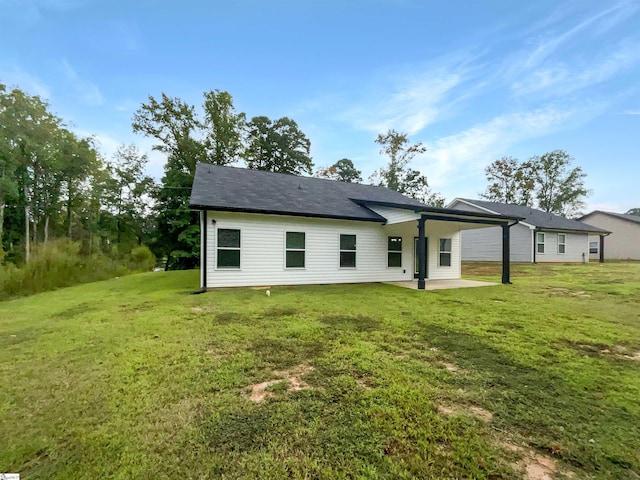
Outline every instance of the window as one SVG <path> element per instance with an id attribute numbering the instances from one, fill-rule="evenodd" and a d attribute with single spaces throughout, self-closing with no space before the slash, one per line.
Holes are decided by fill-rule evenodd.
<path id="1" fill-rule="evenodd" d="M 356 235 L 340 234 L 340 268 L 356 268 Z"/>
<path id="2" fill-rule="evenodd" d="M 217 229 L 217 268 L 240 268 L 240 230 L 236 229 Z"/>
<path id="3" fill-rule="evenodd" d="M 599 242 L 597 241 L 590 241 L 589 244 L 589 253 L 592 254 L 599 254 Z"/>
<path id="4" fill-rule="evenodd" d="M 546 253 L 545 252 L 545 234 L 538 231 L 537 236 L 537 245 L 536 249 L 537 253 L 542 254 Z"/>
<path id="5" fill-rule="evenodd" d="M 402 267 L 402 237 L 394 236 L 388 236 L 388 267 Z"/>
<path id="6" fill-rule="evenodd" d="M 447 267 L 451 266 L 451 256 L 452 242 L 451 238 L 441 238 L 439 241 L 439 266 L 447 266 Z"/>
<path id="7" fill-rule="evenodd" d="M 305 232 L 286 232 L 285 248 L 286 250 L 285 254 L 286 258 L 286 268 L 305 268 Z"/>
<path id="8" fill-rule="evenodd" d="M 565 254 L 566 252 L 566 234 L 558 233 L 558 254 Z"/>

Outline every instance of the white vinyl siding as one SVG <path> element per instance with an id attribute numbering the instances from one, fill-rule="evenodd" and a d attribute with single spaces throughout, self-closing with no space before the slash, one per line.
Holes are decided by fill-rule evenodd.
<path id="1" fill-rule="evenodd" d="M 207 233 L 207 287 L 341 283 L 413 280 L 413 240 L 417 233 L 417 222 L 388 225 L 372 222 L 320 219 L 298 217 L 209 211 L 207 215 L 208 228 Z M 451 279 L 460 278 L 460 236 L 455 224 L 447 222 L 434 222 L 426 221 L 427 234 L 430 238 L 428 256 L 429 266 L 428 279 Z M 218 228 L 241 229 L 241 253 L 242 269 L 214 269 L 216 248 L 214 233 Z M 305 232 L 305 269 L 286 269 L 285 264 L 285 235 L 286 231 Z M 339 268 L 340 234 L 356 234 L 357 268 Z M 402 268 L 388 268 L 388 236 L 402 236 Z M 452 238 L 452 267 L 439 268 L 437 238 Z"/>
<path id="2" fill-rule="evenodd" d="M 502 230 L 500 226 L 480 229 L 468 230 L 462 230 L 462 260 L 467 261 L 502 261 Z M 535 253 L 535 262 L 583 262 L 589 259 L 587 233 L 561 232 L 565 237 L 565 254 L 558 254 L 557 232 L 541 231 L 545 236 L 545 250 L 544 254 Z M 515 262 L 532 262 L 537 246 L 536 230 L 526 224 L 520 223 L 510 227 L 510 261 Z M 464 210 L 482 212 L 487 211 L 457 200 L 451 207 Z"/>
<path id="3" fill-rule="evenodd" d="M 501 227 L 490 227 L 478 229 L 462 231 L 462 259 L 468 261 L 502 261 L 502 231 Z M 532 242 L 532 230 L 524 225 L 516 224 L 510 228 L 510 260 L 513 262 L 532 262 L 533 249 Z"/>

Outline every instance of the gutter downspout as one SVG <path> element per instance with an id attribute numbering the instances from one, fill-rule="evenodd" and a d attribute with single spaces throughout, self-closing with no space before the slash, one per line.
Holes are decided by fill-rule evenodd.
<path id="1" fill-rule="evenodd" d="M 533 257 L 532 255 L 533 260 L 532 263 L 534 264 L 538 263 L 536 262 L 537 242 L 537 237 L 538 229 L 534 227 L 533 232 L 532 246 L 533 248 Z"/>

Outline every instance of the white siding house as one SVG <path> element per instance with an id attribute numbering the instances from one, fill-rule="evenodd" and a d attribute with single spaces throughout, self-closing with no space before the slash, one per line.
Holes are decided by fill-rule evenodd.
<path id="1" fill-rule="evenodd" d="M 417 230 L 415 221 L 388 225 L 366 222 L 287 216 L 208 211 L 206 215 L 207 221 L 207 263 L 206 267 L 207 287 L 374 282 L 412 280 L 416 271 L 414 241 Z M 441 221 L 442 225 L 428 227 L 427 279 L 460 279 L 460 232 L 455 226 Z M 240 268 L 218 267 L 218 231 L 230 229 L 240 231 Z M 299 250 L 304 257 L 304 266 L 286 267 L 286 232 L 304 233 L 304 248 Z M 340 235 L 356 235 L 355 267 L 340 267 Z M 401 259 L 399 266 L 389 266 L 389 237 L 399 237 Z M 451 239 L 451 257 L 449 265 L 441 265 L 439 247 L 440 239 Z"/>
<path id="2" fill-rule="evenodd" d="M 567 263 L 589 262 L 589 257 L 590 235 L 598 238 L 603 235 L 607 235 L 607 231 L 578 221 L 565 218 L 527 206 L 511 205 L 495 202 L 465 199 L 456 199 L 448 205 L 452 208 L 476 212 L 497 213 L 518 216 L 524 219 L 511 229 L 510 261 L 530 263 L 546 262 Z M 463 260 L 474 261 L 501 261 L 501 228 L 492 227 L 480 230 L 464 230 L 461 235 L 461 255 Z"/>
<path id="3" fill-rule="evenodd" d="M 385 188 L 227 167 L 198 164 L 190 202 L 192 207 L 201 211 L 201 288 L 394 281 L 408 281 L 418 278 L 418 288 L 424 288 L 424 281 L 461 278 L 461 230 L 503 225 L 507 232 L 518 219 L 502 215 L 433 208 Z M 509 283 L 508 262 L 503 269 L 503 283 Z M 420 251 L 420 238 L 425 240 L 424 256 Z"/>
<path id="4" fill-rule="evenodd" d="M 603 258 L 614 260 L 640 260 L 640 216 L 600 211 L 595 211 L 581 217 L 580 221 L 605 229 L 611 232 L 604 242 Z M 591 258 L 599 258 L 601 245 L 599 237 L 595 236 L 590 236 L 590 254 Z"/>

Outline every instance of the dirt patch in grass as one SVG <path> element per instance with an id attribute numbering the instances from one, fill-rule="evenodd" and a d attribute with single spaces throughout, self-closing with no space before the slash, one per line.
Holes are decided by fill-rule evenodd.
<path id="1" fill-rule="evenodd" d="M 490 422 L 493 418 L 493 414 L 489 411 L 481 407 L 474 405 L 466 405 L 447 403 L 437 404 L 436 408 L 437 412 L 445 416 L 464 415 L 472 416 L 486 422 Z"/>
<path id="2" fill-rule="evenodd" d="M 442 367 L 443 368 L 450 372 L 455 373 L 460 371 L 459 367 L 452 363 L 446 362 L 441 362 L 440 364 Z"/>
<path id="3" fill-rule="evenodd" d="M 536 452 L 531 449 L 522 447 L 506 441 L 503 441 L 498 444 L 505 449 L 520 455 L 521 459 L 511 465 L 516 470 L 524 471 L 526 480 L 553 480 L 560 471 L 556 461 L 550 457 Z M 561 471 L 566 478 L 572 478 L 576 475 L 571 471 Z"/>
<path id="4" fill-rule="evenodd" d="M 578 342 L 567 340 L 562 340 L 562 344 L 574 350 L 580 354 L 593 357 L 605 357 L 636 361 L 640 361 L 640 351 L 636 352 L 630 352 L 628 348 L 621 345 L 615 345 L 611 346 L 606 344 L 600 343 Z"/>
<path id="5" fill-rule="evenodd" d="M 283 371 L 273 371 L 274 379 L 252 385 L 246 388 L 247 399 L 255 403 L 260 403 L 269 398 L 275 397 L 278 393 L 282 393 L 310 389 L 310 385 L 300 378 L 316 369 L 311 366 L 302 364 Z"/>
<path id="6" fill-rule="evenodd" d="M 566 296 L 571 297 L 590 298 L 591 295 L 582 290 L 572 290 L 567 288 L 557 287 L 552 287 L 547 290 L 550 297 L 551 296 Z"/>

